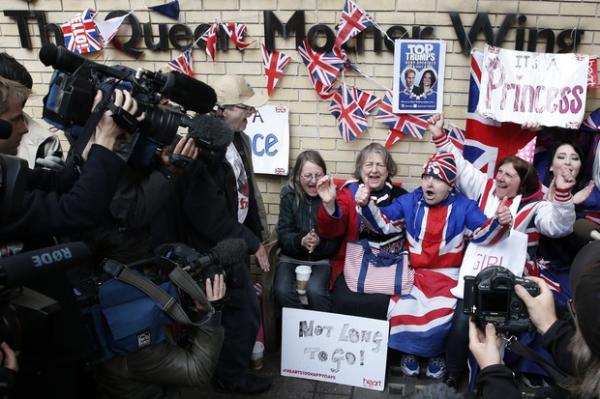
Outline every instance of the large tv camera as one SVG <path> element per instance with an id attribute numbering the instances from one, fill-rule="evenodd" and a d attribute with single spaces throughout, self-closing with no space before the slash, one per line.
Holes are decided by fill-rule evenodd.
<path id="1" fill-rule="evenodd" d="M 48 94 L 44 100 L 44 118 L 55 126 L 78 137 L 76 148 L 84 148 L 88 141 L 102 112 L 110 108 L 117 124 L 134 135 L 132 148 L 128 159 L 136 163 L 147 164 L 155 154 L 157 149 L 171 144 L 176 136 L 179 127 L 188 128 L 188 132 L 205 151 L 223 151 L 232 140 L 234 134 L 222 121 L 204 114 L 212 110 L 217 100 L 215 91 L 207 84 L 174 71 L 166 74 L 141 69 L 137 71 L 123 66 L 108 66 L 94 62 L 53 44 L 46 44 L 40 49 L 39 58 L 44 65 L 53 67 L 57 72 L 51 83 Z M 113 106 L 112 98 L 115 88 L 129 91 L 138 104 L 139 112 L 145 112 L 145 118 L 139 123 L 135 117 Z M 103 98 L 96 108 L 91 112 L 97 90 L 102 90 Z M 163 106 L 164 99 L 172 100 L 182 108 Z M 186 111 L 196 111 L 196 116 L 187 115 Z M 81 136 L 85 136 L 80 145 L 79 140 Z M 94 113 L 98 118 L 90 118 Z"/>
<path id="2" fill-rule="evenodd" d="M 526 307 L 522 300 L 517 296 L 514 290 L 516 284 L 522 285 L 532 296 L 537 296 L 540 292 L 538 285 L 532 282 L 516 276 L 507 268 L 499 266 L 493 266 L 483 270 L 476 276 L 465 276 L 464 303 L 464 314 L 472 315 L 477 327 L 483 329 L 487 323 L 491 323 L 495 326 L 497 331 L 512 334 L 534 330 Z"/>

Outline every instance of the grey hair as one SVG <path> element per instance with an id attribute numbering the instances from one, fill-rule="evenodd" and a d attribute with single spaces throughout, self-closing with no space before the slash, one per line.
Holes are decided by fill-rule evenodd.
<path id="1" fill-rule="evenodd" d="M 600 398 L 600 359 L 592 353 L 585 341 L 578 326 L 576 332 L 569 345 L 569 349 L 572 354 L 575 367 L 576 381 L 574 386 L 570 387 L 572 392 L 578 397 L 583 398 Z"/>

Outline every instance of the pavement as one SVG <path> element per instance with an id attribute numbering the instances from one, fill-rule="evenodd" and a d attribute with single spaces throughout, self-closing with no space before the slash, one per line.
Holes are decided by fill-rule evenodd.
<path id="1" fill-rule="evenodd" d="M 197 389 L 187 389 L 182 394 L 182 399 L 196 399 L 200 398 L 215 399 L 260 399 L 283 398 L 306 399 L 366 399 L 399 398 L 415 399 L 474 398 L 474 395 L 467 393 L 467 380 L 463 380 L 457 392 L 438 381 L 428 379 L 423 376 L 415 377 L 405 377 L 397 366 L 392 366 L 398 362 L 393 355 L 388 358 L 388 364 L 393 364 L 387 369 L 386 384 L 383 391 L 378 391 L 332 383 L 311 380 L 299 378 L 286 377 L 280 376 L 280 353 L 267 353 L 264 362 L 262 369 L 254 371 L 257 375 L 273 378 L 273 384 L 272 388 L 263 394 L 251 396 L 243 395 L 235 395 L 217 392 L 211 388 L 201 390 Z M 522 386 L 523 398 L 532 398 L 533 394 L 531 390 Z"/>

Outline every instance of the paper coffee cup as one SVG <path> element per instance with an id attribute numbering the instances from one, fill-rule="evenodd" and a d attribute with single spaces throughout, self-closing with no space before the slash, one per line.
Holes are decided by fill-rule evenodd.
<path id="1" fill-rule="evenodd" d="M 312 270 L 310 266 L 300 265 L 295 268 L 296 275 L 296 279 L 297 293 L 301 295 L 306 295 L 306 289 Z"/>
<path id="2" fill-rule="evenodd" d="M 261 369 L 263 366 L 264 346 L 263 342 L 257 341 L 256 341 L 252 352 L 251 359 L 252 368 L 256 370 Z"/>

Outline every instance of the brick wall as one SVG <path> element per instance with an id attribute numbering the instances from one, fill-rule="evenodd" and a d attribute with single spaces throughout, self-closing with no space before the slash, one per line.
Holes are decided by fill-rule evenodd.
<path id="1" fill-rule="evenodd" d="M 521 13 L 527 16 L 526 28 L 547 27 L 556 32 L 577 27 L 586 30 L 578 50 L 583 53 L 598 54 L 600 40 L 599 5 L 598 1 L 438 0 L 358 0 L 361 4 L 385 30 L 392 25 L 402 25 L 410 32 L 413 25 L 432 25 L 436 37 L 447 41 L 444 105 L 445 114 L 451 123 L 463 127 L 466 110 L 468 82 L 468 58 L 462 54 L 448 12 L 459 11 L 467 33 L 478 12 L 487 12 L 495 29 L 503 22 L 506 13 Z M 359 139 L 350 143 L 343 142 L 328 111 L 329 102 L 320 101 L 312 88 L 299 56 L 294 50 L 296 39 L 276 37 L 276 47 L 289 53 L 295 60 L 288 67 L 271 100 L 290 107 L 291 164 L 300 151 L 313 148 L 320 150 L 333 174 L 347 178 L 352 171 L 355 157 L 360 148 L 372 141 L 384 143 L 387 129 L 370 117 L 368 131 Z M 297 10 L 305 10 L 306 30 L 318 22 L 334 28 L 344 0 L 180 0 L 181 12 L 179 22 L 194 28 L 199 24 L 217 20 L 247 23 L 249 35 L 261 41 L 263 36 L 263 10 L 273 10 L 283 23 Z M 3 10 L 46 10 L 48 22 L 62 23 L 87 6 L 98 10 L 97 19 L 103 19 L 110 10 L 133 9 L 140 22 L 166 23 L 170 26 L 177 22 L 146 10 L 146 5 L 159 2 L 140 0 L 36 0 L 29 3 L 21 0 L 2 0 Z M 29 24 L 34 50 L 21 49 L 17 27 L 13 19 L 0 14 L 0 49 L 8 52 L 26 65 L 34 78 L 34 93 L 26 109 L 37 119 L 41 116 L 42 100 L 51 71 L 37 60 L 37 52 L 40 46 L 39 31 L 32 20 Z M 211 84 L 221 74 L 243 74 L 254 87 L 265 88 L 261 57 L 257 45 L 240 52 L 230 46 L 229 51 L 217 51 L 217 62 L 207 62 L 204 52 L 198 49 L 193 54 L 196 77 Z M 421 166 L 433 149 L 428 136 L 422 141 L 404 140 L 393 147 L 394 158 L 399 164 L 399 178 L 412 187 L 419 181 Z M 373 50 L 373 42 L 368 35 L 364 54 L 350 54 L 351 59 L 382 86 L 392 87 L 393 54 L 387 51 L 376 54 Z M 110 46 L 98 60 L 151 69 L 165 68 L 165 62 L 180 54 L 178 50 L 155 52 L 145 49 L 143 56 L 136 60 Z M 276 223 L 279 210 L 279 190 L 285 178 L 270 176 L 259 176 L 259 185 L 264 195 L 271 227 Z M 380 86 L 353 73 L 346 73 L 346 82 L 383 96 Z M 600 92 L 593 90 L 587 93 L 587 110 L 593 110 L 600 106 Z M 510 29 L 503 47 L 513 48 L 517 30 Z M 123 37 L 127 39 L 130 27 L 122 27 Z M 483 34 L 473 46 L 483 47 Z"/>

